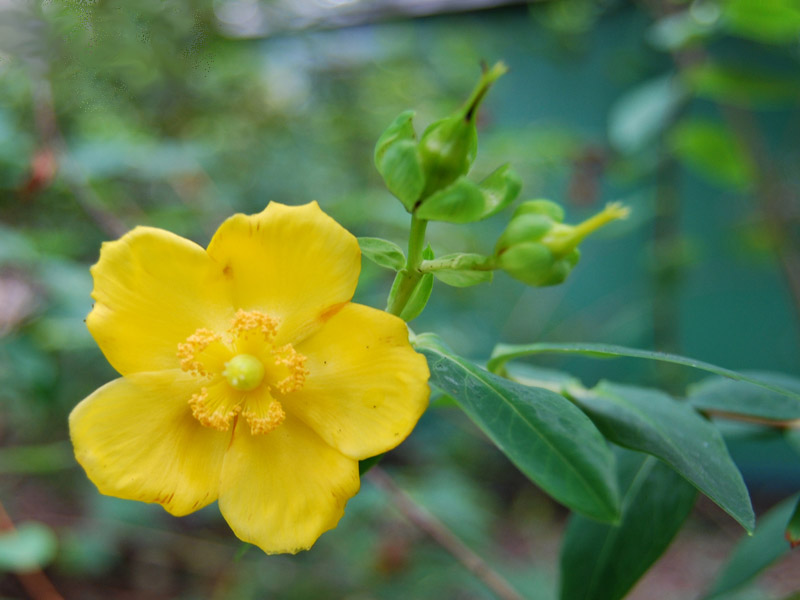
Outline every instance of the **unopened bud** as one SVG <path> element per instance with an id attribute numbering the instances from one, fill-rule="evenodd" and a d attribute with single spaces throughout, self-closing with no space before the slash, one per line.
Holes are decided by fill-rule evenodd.
<path id="1" fill-rule="evenodd" d="M 575 226 L 562 224 L 563 210 L 557 204 L 544 200 L 525 202 L 516 210 L 506 229 L 498 240 L 495 251 L 495 263 L 513 277 L 530 285 L 541 286 L 555 285 L 564 281 L 581 257 L 577 246 L 587 235 L 613 220 L 626 217 L 630 210 L 619 203 L 608 204 L 603 211 Z"/>
<path id="2" fill-rule="evenodd" d="M 467 173 L 477 153 L 477 133 L 475 122 L 478 107 L 494 81 L 507 72 L 507 68 L 501 61 L 485 72 L 465 104 L 453 114 L 430 125 L 423 134 L 418 147 L 425 179 L 423 198 L 449 185 L 459 177 Z"/>

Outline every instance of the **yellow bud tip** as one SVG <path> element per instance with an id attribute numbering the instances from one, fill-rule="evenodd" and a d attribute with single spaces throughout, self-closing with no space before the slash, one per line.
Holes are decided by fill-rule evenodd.
<path id="1" fill-rule="evenodd" d="M 225 364 L 225 368 L 223 374 L 230 386 L 239 391 L 251 391 L 260 385 L 264 377 L 265 370 L 263 364 L 254 356 L 247 354 L 240 354 L 235 356 Z"/>
<path id="2" fill-rule="evenodd" d="M 540 242 L 547 246 L 556 257 L 564 256 L 576 248 L 585 237 L 607 224 L 615 220 L 628 218 L 631 209 L 619 202 L 608 203 L 601 212 L 574 226 L 556 224 Z"/>

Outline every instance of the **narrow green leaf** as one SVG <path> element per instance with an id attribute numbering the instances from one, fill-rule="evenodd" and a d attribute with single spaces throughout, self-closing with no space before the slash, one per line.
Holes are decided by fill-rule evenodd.
<path id="1" fill-rule="evenodd" d="M 800 499 L 799 497 L 792 515 L 786 528 L 785 536 L 792 549 L 800 546 Z"/>
<path id="2" fill-rule="evenodd" d="M 443 269 L 432 272 L 434 276 L 445 284 L 456 287 L 467 287 L 486 282 L 492 281 L 494 274 L 490 271 L 482 271 L 460 270 Z"/>
<path id="3" fill-rule="evenodd" d="M 785 388 L 770 382 L 765 381 L 705 362 L 672 354 L 629 348 L 606 344 L 584 343 L 533 343 L 535 344 L 515 345 L 497 344 L 488 363 L 488 369 L 493 372 L 497 372 L 507 361 L 526 356 L 542 353 L 573 354 L 583 355 L 594 358 L 612 358 L 625 357 L 646 359 L 678 364 L 706 371 L 735 380 L 745 381 L 780 394 L 800 400 L 800 393 Z"/>
<path id="4" fill-rule="evenodd" d="M 619 483 L 622 494 L 622 517 L 618 526 L 598 523 L 576 514 L 570 518 L 562 546 L 560 577 L 560 600 L 617 600 L 624 597 L 637 581 L 664 552 L 691 511 L 696 495 L 695 489 L 660 461 L 639 453 L 621 451 L 618 455 Z"/>
<path id="5" fill-rule="evenodd" d="M 419 316 L 426 306 L 432 292 L 433 284 L 433 275 L 430 273 L 423 275 L 410 297 L 408 302 L 402 311 L 399 316 L 405 321 L 409 322 Z M 429 244 L 423 251 L 423 259 L 430 260 L 434 258 L 434 254 Z"/>
<path id="6" fill-rule="evenodd" d="M 397 271 L 404 267 L 406 261 L 405 256 L 401 248 L 392 242 L 384 239 L 371 237 L 358 237 L 358 242 L 363 256 L 380 266 Z"/>
<path id="7" fill-rule="evenodd" d="M 479 220 L 483 215 L 485 208 L 485 200 L 481 190 L 477 184 L 463 176 L 450 185 L 426 198 L 416 210 L 415 215 L 421 219 L 463 224 Z"/>
<path id="8" fill-rule="evenodd" d="M 759 518 L 754 534 L 750 536 L 744 536 L 734 549 L 727 563 L 716 580 L 706 598 L 718 598 L 751 580 L 760 572 L 783 556 L 790 548 L 785 537 L 785 530 L 800 496 L 796 494 L 777 505 Z"/>
<path id="9" fill-rule="evenodd" d="M 570 391 L 575 401 L 590 417 L 605 436 L 617 444 L 653 455 L 661 459 L 734 518 L 748 531 L 752 531 L 755 520 L 748 493 L 739 471 L 729 455 L 723 439 L 716 427 L 696 413 L 688 404 L 678 402 L 661 391 L 603 382 L 592 390 Z"/>
<path id="10" fill-rule="evenodd" d="M 430 333 L 416 337 L 416 346 L 428 359 L 432 384 L 453 397 L 468 416 L 526 476 L 557 500 L 572 509 L 595 519 L 612 522 L 620 517 L 613 456 L 604 439 L 589 419 L 566 398 L 549 390 L 525 386 L 494 375 L 450 352 L 437 337 Z"/>
<path id="11" fill-rule="evenodd" d="M 704 411 L 713 411 L 723 413 L 732 413 L 779 421 L 800 419 L 800 402 L 786 396 L 749 383 L 718 377 L 711 377 L 689 387 L 688 399 L 695 408 Z M 780 374 L 759 372 L 751 374 L 760 380 L 800 394 L 800 379 Z"/>
<path id="12" fill-rule="evenodd" d="M 0 533 L 0 571 L 24 572 L 43 567 L 50 563 L 55 556 L 57 544 L 56 536 L 49 527 L 41 523 L 35 522 L 21 523 L 14 531 L 7 531 Z"/>

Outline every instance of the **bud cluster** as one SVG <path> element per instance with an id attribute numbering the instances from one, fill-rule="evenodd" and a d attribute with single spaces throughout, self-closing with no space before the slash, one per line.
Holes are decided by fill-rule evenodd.
<path id="1" fill-rule="evenodd" d="M 375 163 L 388 188 L 403 204 L 407 210 L 421 219 L 465 223 L 483 219 L 503 209 L 515 199 L 521 187 L 521 180 L 508 165 L 501 166 L 478 184 L 465 177 L 476 157 L 477 145 L 476 115 L 479 105 L 493 82 L 507 71 L 505 65 L 499 63 L 484 72 L 478 84 L 465 104 L 453 114 L 429 125 L 418 141 L 412 121 L 415 112 L 407 111 L 398 116 L 383 133 L 376 144 L 374 156 Z"/>
<path id="2" fill-rule="evenodd" d="M 458 253 L 435 257 L 430 246 L 425 247 L 425 232 L 428 221 L 443 221 L 453 223 L 471 223 L 498 213 L 513 202 L 521 189 L 521 180 L 508 164 L 499 167 L 479 183 L 466 177 L 477 154 L 476 113 L 491 85 L 508 70 L 501 62 L 489 69 L 485 69 L 477 85 L 463 106 L 450 115 L 429 125 L 418 140 L 413 123 L 414 112 L 407 111 L 399 115 L 380 136 L 374 151 L 375 163 L 388 188 L 412 215 L 408 256 L 397 246 L 385 240 L 364 237 L 361 251 L 378 264 L 398 271 L 389 298 L 387 310 L 409 321 L 421 313 L 430 295 L 434 278 L 448 285 L 464 287 L 491 281 L 493 272 L 498 269 L 531 286 L 548 286 L 562 283 L 579 261 L 580 253 L 578 246 L 586 236 L 607 223 L 628 216 L 628 209 L 618 203 L 611 203 L 601 212 L 577 225 L 564 224 L 564 210 L 557 204 L 548 200 L 530 200 L 518 206 L 490 255 Z"/>
<path id="3" fill-rule="evenodd" d="M 575 226 L 563 224 L 564 212 L 559 205 L 548 200 L 535 200 L 522 203 L 517 209 L 495 247 L 495 265 L 520 281 L 533 286 L 548 286 L 562 283 L 580 259 L 579 243 L 589 234 L 609 222 L 627 216 L 630 211 L 619 203 L 611 203 L 600 213 Z"/>

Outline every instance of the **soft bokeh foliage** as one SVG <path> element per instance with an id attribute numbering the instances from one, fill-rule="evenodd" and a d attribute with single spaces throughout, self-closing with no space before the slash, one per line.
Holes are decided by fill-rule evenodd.
<path id="1" fill-rule="evenodd" d="M 520 201 L 548 197 L 565 204 L 569 222 L 578 222 L 611 201 L 624 200 L 634 211 L 631 219 L 585 242 L 581 262 L 563 286 L 533 290 L 499 272 L 490 285 L 454 289 L 437 282 L 431 302 L 412 328 L 436 332 L 463 356 L 487 357 L 495 343 L 585 340 L 675 351 L 727 367 L 798 374 L 800 367 L 798 172 L 800 18 L 793 0 L 664 1 L 556 0 L 463 13 L 458 2 L 441 2 L 439 15 L 423 15 L 426 3 L 398 3 L 230 0 L 142 0 L 129 7 L 112 2 L 0 0 L 0 498 L 19 528 L 18 540 L 0 539 L 0 568 L 16 569 L 2 548 L 22 543 L 67 597 L 377 597 L 491 597 L 451 557 L 389 510 L 381 491 L 366 483 L 337 529 L 323 536 L 312 554 L 266 559 L 236 543 L 213 508 L 175 521 L 160 508 L 101 497 L 76 466 L 68 443 L 66 416 L 77 401 L 114 376 L 82 323 L 91 306 L 88 265 L 96 262 L 100 245 L 139 224 L 164 227 L 205 245 L 220 222 L 234 212 L 258 213 L 270 200 L 296 205 L 314 200 L 357 236 L 379 236 L 404 244 L 409 216 L 386 191 L 373 164 L 374 141 L 397 114 L 412 107 L 422 127 L 456 108 L 475 81 L 479 62 L 502 59 L 511 67 L 484 102 L 478 122 L 480 151 L 473 170 L 478 180 L 509 159 L 524 181 Z M 554 598 L 564 511 L 544 496 L 442 398 L 403 446 L 383 460 L 400 483 L 531 598 Z M 758 513 L 800 486 L 797 438 L 738 424 L 725 429 L 727 442 L 749 485 Z M 709 589 L 722 558 L 740 532 L 719 509 L 703 503 L 665 562 L 699 590 Z M 698 374 L 648 363 L 541 357 L 536 365 L 567 368 L 589 386 L 601 378 L 682 392 Z M 428 233 L 437 256 L 456 251 L 489 253 L 507 221 L 495 217 L 467 226 L 432 223 Z M 727 598 L 777 598 L 799 584 L 795 558 L 755 587 Z M 365 261 L 355 300 L 383 309 L 392 274 Z M 634 591 L 634 598 L 682 598 L 686 590 L 657 570 Z M 22 596 L 19 582 L 8 574 L 0 584 L 4 596 Z"/>

